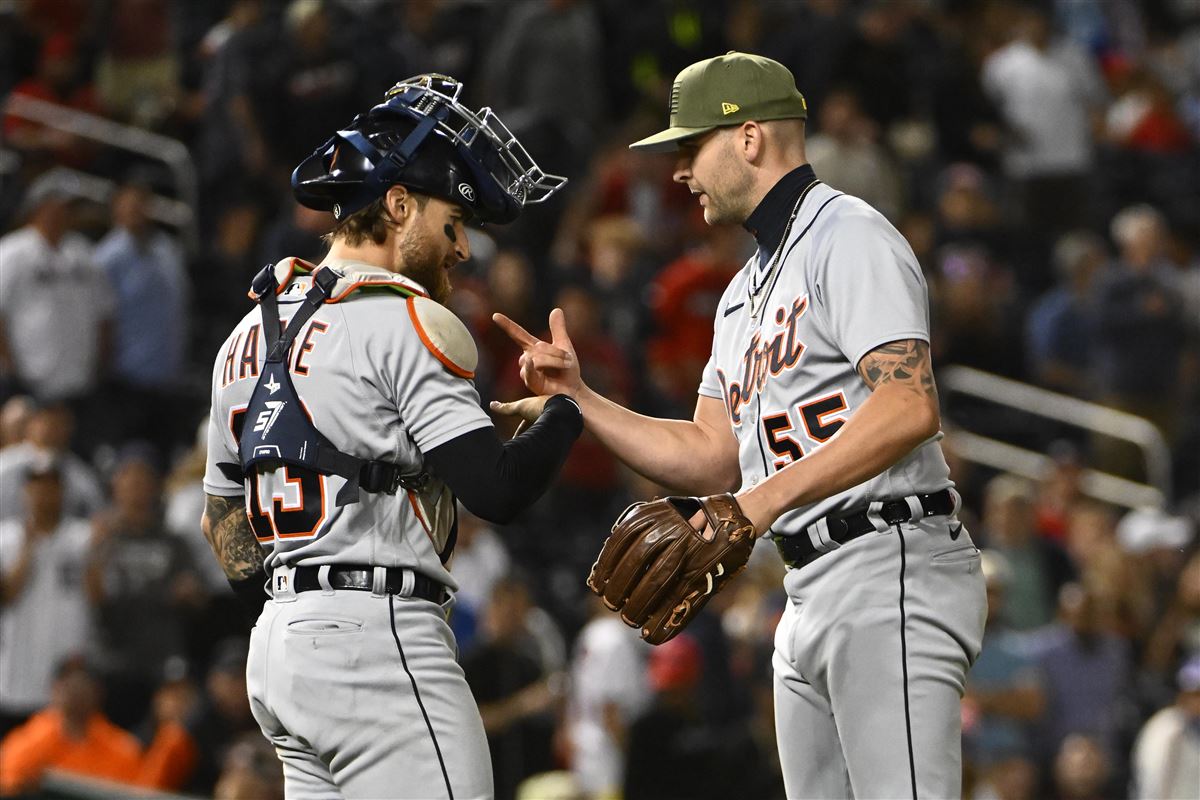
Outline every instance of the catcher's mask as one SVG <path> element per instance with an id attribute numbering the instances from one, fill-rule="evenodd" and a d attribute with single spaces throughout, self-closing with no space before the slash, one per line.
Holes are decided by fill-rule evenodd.
<path id="1" fill-rule="evenodd" d="M 292 172 L 292 186 L 298 202 L 310 208 L 332 212 L 340 221 L 385 194 L 395 183 L 458 204 L 479 222 L 508 223 L 515 219 L 526 204 L 543 202 L 566 183 L 565 177 L 546 174 L 490 108 L 472 111 L 457 100 L 464 86 L 458 81 L 445 75 L 423 74 L 399 82 L 386 93 L 384 102 L 357 116 L 345 129 L 338 131 Z"/>

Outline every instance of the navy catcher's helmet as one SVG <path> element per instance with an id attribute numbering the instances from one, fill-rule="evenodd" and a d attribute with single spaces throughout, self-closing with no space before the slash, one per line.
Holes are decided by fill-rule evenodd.
<path id="1" fill-rule="evenodd" d="M 489 107 L 475 113 L 457 101 L 463 87 L 456 79 L 436 74 L 423 74 L 400 82 L 387 92 L 384 102 L 359 115 L 344 129 L 338 131 L 295 169 L 291 177 L 296 200 L 311 209 L 332 211 L 338 221 L 369 205 L 395 183 L 458 204 L 480 222 L 506 223 L 514 221 L 526 204 L 543 202 L 566 183 L 566 178 L 544 173 L 514 136 Z"/>

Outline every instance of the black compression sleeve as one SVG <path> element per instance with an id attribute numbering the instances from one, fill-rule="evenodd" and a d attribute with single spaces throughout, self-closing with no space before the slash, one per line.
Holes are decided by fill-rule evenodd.
<path id="1" fill-rule="evenodd" d="M 258 570 L 249 577 L 237 580 L 227 579 L 234 593 L 243 604 L 248 622 L 252 628 L 256 623 L 268 598 L 265 588 L 267 577 L 264 567 L 260 566 Z"/>
<path id="2" fill-rule="evenodd" d="M 492 427 L 480 428 L 457 437 L 425 453 L 430 470 L 445 482 L 467 509 L 477 516 L 493 522 L 506 523 L 533 503 L 545 491 L 565 460 L 571 446 L 582 431 L 583 425 L 582 415 L 574 401 L 564 395 L 556 395 L 548 400 L 541 415 L 526 431 L 509 441 L 501 443 Z"/>

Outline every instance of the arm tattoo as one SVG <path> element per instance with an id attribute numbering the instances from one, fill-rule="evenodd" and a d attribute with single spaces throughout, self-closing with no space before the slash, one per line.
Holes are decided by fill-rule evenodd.
<path id="1" fill-rule="evenodd" d="M 244 501 L 241 497 L 224 497 L 207 494 L 202 526 L 203 531 L 228 580 L 239 580 L 248 578 L 264 566 L 264 556 L 251 527 L 245 510 Z"/>
<path id="2" fill-rule="evenodd" d="M 930 360 L 928 343 L 912 339 L 891 342 L 875 349 L 862 358 L 858 366 L 859 373 L 872 391 L 883 384 L 891 382 L 901 384 L 915 392 L 936 400 L 937 392 Z"/>

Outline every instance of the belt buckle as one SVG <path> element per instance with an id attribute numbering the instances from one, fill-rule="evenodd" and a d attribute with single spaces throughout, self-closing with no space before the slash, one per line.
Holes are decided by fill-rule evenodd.
<path id="1" fill-rule="evenodd" d="M 295 602 L 296 598 L 295 575 L 296 567 L 284 564 L 274 567 L 270 583 L 272 597 L 276 603 Z"/>

